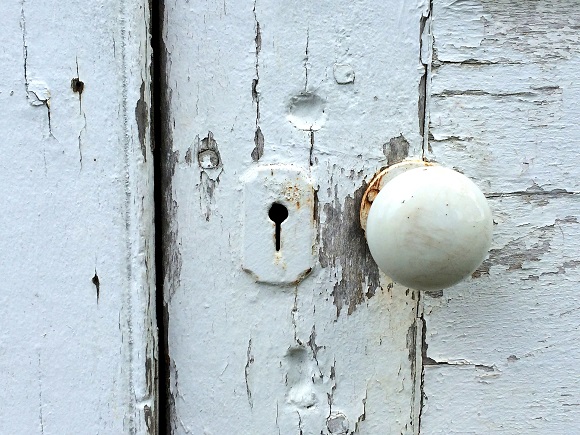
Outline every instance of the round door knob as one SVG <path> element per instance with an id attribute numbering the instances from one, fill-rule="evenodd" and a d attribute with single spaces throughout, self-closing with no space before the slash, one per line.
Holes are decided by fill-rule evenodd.
<path id="1" fill-rule="evenodd" d="M 475 184 L 465 176 L 453 170 L 421 161 L 400 163 L 386 169 L 372 181 L 364 196 L 361 211 L 361 224 L 366 230 L 366 237 L 371 254 L 381 270 L 396 282 L 418 290 L 437 290 L 452 286 L 473 273 L 485 258 L 491 243 L 493 222 L 490 209 L 483 194 Z"/>

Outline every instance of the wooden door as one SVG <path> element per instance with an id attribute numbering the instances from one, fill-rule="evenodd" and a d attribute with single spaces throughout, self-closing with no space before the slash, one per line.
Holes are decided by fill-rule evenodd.
<path id="1" fill-rule="evenodd" d="M 580 64 L 580 12 L 575 1 L 434 1 L 432 15 L 433 53 L 429 84 L 429 156 L 470 176 L 484 190 L 492 208 L 495 222 L 494 241 L 489 256 L 469 281 L 424 299 L 425 338 L 422 432 L 430 434 L 515 434 L 578 433 L 580 426 L 580 371 L 578 367 L 580 328 L 579 257 L 580 171 L 575 157 L 580 140 L 580 85 L 576 72 Z"/>
<path id="2" fill-rule="evenodd" d="M 0 433 L 349 434 L 573 434 L 580 428 L 579 315 L 579 174 L 574 154 L 579 143 L 580 85 L 576 77 L 580 59 L 580 13 L 574 0 L 470 0 L 323 2 L 261 0 L 252 2 L 110 0 L 90 3 L 9 0 L 0 9 L 0 90 L 3 151 L 0 155 L 0 196 L 3 206 L 0 245 L 0 380 L 3 385 Z M 402 287 L 380 272 L 370 256 L 358 219 L 360 200 L 369 180 L 383 167 L 412 158 L 432 160 L 466 174 L 485 192 L 494 213 L 495 232 L 489 256 L 471 278 L 445 291 L 428 293 Z M 152 126 L 155 121 L 158 153 L 152 151 Z M 151 50 L 150 32 L 160 33 Z M 152 86 L 160 99 L 153 105 Z"/>
<path id="3" fill-rule="evenodd" d="M 163 177 L 167 227 L 163 233 L 166 277 L 164 281 L 168 334 L 170 425 L 174 433 L 211 434 L 417 433 L 420 413 L 421 345 L 420 293 L 396 285 L 379 272 L 368 251 L 358 219 L 359 205 L 366 183 L 378 169 L 411 156 L 423 156 L 425 66 L 421 57 L 421 36 L 429 11 L 427 3 L 389 1 L 337 2 L 194 2 L 179 1 L 165 4 L 163 23 L 165 101 Z M 280 202 L 289 209 L 287 218 L 281 225 L 281 248 L 275 251 L 275 224 L 267 218 L 271 204 Z"/>
<path id="4" fill-rule="evenodd" d="M 580 135 L 577 119 L 580 97 L 577 79 L 580 18 L 573 0 L 530 1 L 437 0 L 430 2 L 219 2 L 166 4 L 163 15 L 165 101 L 164 190 L 167 218 L 164 239 L 165 297 L 168 338 L 170 425 L 174 433 L 427 433 L 574 433 L 579 425 L 578 320 L 578 171 L 574 156 Z M 489 257 L 470 279 L 443 292 L 421 293 L 397 285 L 380 273 L 369 255 L 357 218 L 360 195 L 376 170 L 406 158 L 425 158 L 466 173 L 486 193 L 494 214 L 495 234 Z M 281 254 L 274 252 L 275 224 L 266 218 L 270 204 L 280 200 L 272 186 L 291 176 L 290 164 L 304 177 L 300 192 L 314 191 L 311 223 L 289 204 L 286 228 L 281 224 Z M 295 282 L 263 264 L 299 256 L 312 268 Z M 313 234 L 311 252 L 294 239 L 296 225 Z"/>

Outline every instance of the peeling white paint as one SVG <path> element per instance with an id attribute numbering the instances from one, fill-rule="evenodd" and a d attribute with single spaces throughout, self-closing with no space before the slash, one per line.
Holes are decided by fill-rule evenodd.
<path id="1" fill-rule="evenodd" d="M 143 80 L 146 84 L 145 94 L 149 94 L 150 51 L 148 47 L 149 3 L 139 0 L 84 2 L 74 0 L 47 2 L 25 1 L 3 1 L 0 17 L 0 130 L 3 134 L 0 158 L 0 194 L 3 210 L 0 219 L 1 332 L 0 369 L 3 403 L 0 409 L 0 434 L 70 433 L 151 433 L 155 430 L 156 398 L 156 349 L 154 309 L 152 166 L 148 124 L 145 137 L 148 160 L 143 160 L 134 110 Z M 71 81 L 79 76 L 85 84 L 81 109 L 78 92 L 71 90 Z"/>
<path id="2" fill-rule="evenodd" d="M 577 81 L 580 15 L 574 1 L 434 1 L 433 7 L 434 55 L 428 105 L 429 127 L 429 157 L 469 174 L 487 192 L 496 225 L 490 255 L 468 281 L 424 299 L 425 340 L 424 406 L 421 423 L 422 432 L 451 434 L 576 433 L 580 419 L 580 371 L 578 367 L 580 331 L 578 327 L 580 244 L 579 172 L 576 155 L 580 131 L 577 120 L 580 92 Z"/>
<path id="3" fill-rule="evenodd" d="M 169 55 L 165 68 L 171 88 L 166 125 L 171 136 L 167 150 L 166 182 L 171 185 L 167 200 L 173 240 L 164 252 L 170 276 L 166 282 L 169 323 L 169 356 L 171 360 L 171 418 L 174 432 L 238 433 L 243 434 L 417 433 L 418 428 L 421 378 L 418 303 L 419 294 L 384 281 L 370 257 L 358 219 L 360 201 L 366 183 L 386 163 L 422 154 L 418 93 L 424 68 L 420 58 L 420 29 L 428 1 L 414 4 L 391 1 L 335 2 L 331 4 L 263 2 L 229 2 L 225 13 L 221 0 L 202 5 L 180 1 L 166 5 L 164 42 Z M 315 259 L 312 271 L 297 285 L 283 287 L 260 283 L 241 269 L 244 252 L 244 201 L 240 179 L 247 170 L 268 164 L 295 165 L 305 170 L 316 192 L 313 214 L 317 233 L 306 251 L 291 254 Z M 195 138 L 210 130 L 218 145 L 224 168 L 212 191 L 211 207 L 204 192 L 203 172 L 188 149 Z M 266 220 L 269 203 L 262 206 L 264 227 L 251 228 L 250 235 L 259 232 L 273 242 L 273 225 Z"/>
<path id="4" fill-rule="evenodd" d="M 40 80 L 30 80 L 27 86 L 27 88 L 30 104 L 34 106 L 45 105 L 49 105 L 50 95 L 50 90 L 47 84 Z"/>

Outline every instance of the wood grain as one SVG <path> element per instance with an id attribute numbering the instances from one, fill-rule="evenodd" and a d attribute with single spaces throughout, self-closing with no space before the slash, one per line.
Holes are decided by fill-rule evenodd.
<path id="1" fill-rule="evenodd" d="M 433 9 L 433 61 L 428 89 L 429 157 L 456 168 L 475 180 L 489 197 L 496 225 L 493 244 L 488 258 L 468 281 L 425 300 L 424 387 L 425 396 L 421 430 L 425 433 L 525 434 L 576 433 L 580 419 L 580 398 L 577 343 L 580 338 L 578 315 L 580 300 L 577 289 L 579 256 L 579 169 L 575 158 L 580 135 L 577 119 L 580 106 L 580 89 L 575 75 L 580 63 L 580 15 L 575 1 L 458 1 L 436 0 Z"/>

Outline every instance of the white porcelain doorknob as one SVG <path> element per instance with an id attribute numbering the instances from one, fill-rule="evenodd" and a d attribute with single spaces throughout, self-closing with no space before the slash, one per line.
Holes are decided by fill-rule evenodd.
<path id="1" fill-rule="evenodd" d="M 366 237 L 371 254 L 381 270 L 395 281 L 405 286 L 420 290 L 437 290 L 452 286 L 473 273 L 485 258 L 490 247 L 493 223 L 490 209 L 483 194 L 475 184 L 465 176 L 451 169 L 419 161 L 402 163 L 389 168 L 375 178 L 364 195 L 361 210 L 361 223 L 366 230 Z"/>

